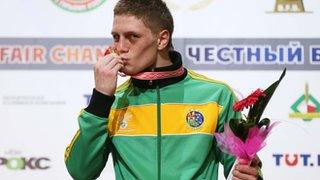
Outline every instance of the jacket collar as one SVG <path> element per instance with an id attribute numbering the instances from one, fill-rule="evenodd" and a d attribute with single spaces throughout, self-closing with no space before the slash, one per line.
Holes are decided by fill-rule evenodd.
<path id="1" fill-rule="evenodd" d="M 146 80 L 140 80 L 133 78 L 131 78 L 131 81 L 133 85 L 138 87 L 140 88 L 153 89 L 157 88 L 157 85 L 160 88 L 176 83 L 182 80 L 186 77 L 187 73 L 187 69 L 186 68 L 184 72 L 182 75 L 175 77 L 165 79 L 153 80 L 154 81 Z M 175 51 L 169 51 L 169 57 L 173 64 L 172 65 L 163 67 L 156 68 L 153 70 L 157 72 L 166 71 L 173 71 L 179 69 L 182 65 L 182 60 L 181 55 L 179 52 Z"/>

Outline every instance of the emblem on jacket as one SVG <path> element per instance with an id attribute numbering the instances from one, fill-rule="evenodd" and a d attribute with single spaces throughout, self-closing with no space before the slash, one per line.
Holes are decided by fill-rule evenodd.
<path id="1" fill-rule="evenodd" d="M 204 120 L 204 116 L 198 111 L 194 110 L 190 110 L 188 114 L 186 116 L 186 121 L 188 125 L 192 128 L 196 128 L 200 127 L 203 124 Z"/>
<path id="2" fill-rule="evenodd" d="M 129 112 L 125 113 L 125 114 L 122 120 L 120 120 L 119 124 L 119 128 L 122 129 L 123 129 L 127 128 L 128 124 L 128 121 L 130 121 L 132 117 L 132 114 Z"/>

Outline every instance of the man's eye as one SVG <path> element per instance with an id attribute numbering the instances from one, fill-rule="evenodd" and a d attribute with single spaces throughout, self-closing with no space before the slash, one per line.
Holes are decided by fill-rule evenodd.
<path id="1" fill-rule="evenodd" d="M 139 38 L 139 36 L 135 34 L 130 34 L 128 38 L 130 39 L 134 39 L 132 40 Z"/>
<path id="2" fill-rule="evenodd" d="M 113 39 L 115 43 L 116 42 L 119 40 L 119 36 L 117 35 L 113 35 Z"/>

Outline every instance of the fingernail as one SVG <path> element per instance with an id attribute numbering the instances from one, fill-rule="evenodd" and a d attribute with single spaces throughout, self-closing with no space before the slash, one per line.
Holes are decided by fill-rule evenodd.
<path id="1" fill-rule="evenodd" d="M 243 159 L 239 159 L 239 163 L 242 164 L 246 165 L 249 164 L 249 160 Z"/>

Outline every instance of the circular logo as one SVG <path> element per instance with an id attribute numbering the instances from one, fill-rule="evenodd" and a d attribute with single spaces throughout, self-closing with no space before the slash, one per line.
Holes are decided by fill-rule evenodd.
<path id="1" fill-rule="evenodd" d="M 188 125 L 193 128 L 197 128 L 201 126 L 203 124 L 204 120 L 204 119 L 203 115 L 199 112 L 195 110 L 192 110 L 187 114 L 186 119 Z"/>
<path id="2" fill-rule="evenodd" d="M 209 6 L 209 4 L 211 4 L 213 0 L 185 0 L 181 1 L 173 0 L 164 0 L 168 6 L 171 10 L 186 10 L 195 11 L 203 9 Z"/>
<path id="3" fill-rule="evenodd" d="M 125 129 L 127 127 L 128 123 L 128 122 L 124 119 L 120 121 L 120 125 L 119 125 L 121 129 Z"/>
<path id="4" fill-rule="evenodd" d="M 65 10 L 73 12 L 86 12 L 94 9 L 98 7 L 103 4 L 106 0 L 53 0 L 51 1 L 59 7 Z"/>

